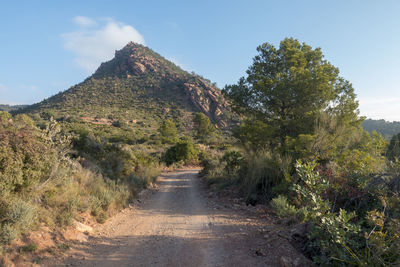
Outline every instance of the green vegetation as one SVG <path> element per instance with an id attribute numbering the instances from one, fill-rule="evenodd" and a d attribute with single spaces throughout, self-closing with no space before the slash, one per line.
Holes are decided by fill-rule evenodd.
<path id="1" fill-rule="evenodd" d="M 207 116 L 202 113 L 195 113 L 193 120 L 195 136 L 199 139 L 204 140 L 209 137 L 213 133 L 214 129 L 213 125 L 211 124 L 210 120 Z"/>
<path id="2" fill-rule="evenodd" d="M 366 119 L 363 123 L 363 128 L 369 132 L 371 133 L 375 131 L 383 136 L 387 139 L 389 139 L 393 136 L 400 133 L 400 122 L 395 121 L 391 122 L 383 120 L 378 120 Z"/>
<path id="3" fill-rule="evenodd" d="M 30 244 L 22 247 L 21 250 L 23 252 L 33 252 L 37 250 L 37 245 L 33 243 Z"/>
<path id="4" fill-rule="evenodd" d="M 299 181 L 290 188 L 296 193 L 296 198 L 293 202 L 298 203 L 299 209 L 289 203 L 285 197 L 279 196 L 271 201 L 279 216 L 284 217 L 296 216 L 295 222 L 302 222 L 312 223 L 313 226 L 308 236 L 309 240 L 307 244 L 308 249 L 315 262 L 322 265 L 346 266 L 350 265 L 361 266 L 394 266 L 398 264 L 400 259 L 399 250 L 400 245 L 399 216 L 399 201 L 398 190 L 394 190 L 387 185 L 376 187 L 371 190 L 361 185 L 356 185 L 351 188 L 342 187 L 341 190 L 346 189 L 346 192 L 335 192 L 336 187 L 325 177 L 320 172 L 316 171 L 317 165 L 313 163 L 303 164 L 298 161 L 296 168 Z M 350 194 L 345 205 L 338 200 L 338 195 L 343 193 Z M 398 177 L 388 178 L 388 183 L 398 182 Z M 362 182 L 373 182 L 373 178 L 369 181 L 359 181 Z"/>
<path id="5" fill-rule="evenodd" d="M 95 129 L 74 123 L 59 123 L 52 119 L 40 122 L 45 129 L 36 128 L 34 121 L 26 115 L 17 115 L 13 118 L 8 112 L 0 112 L 0 242 L 4 244 L 10 243 L 21 234 L 37 227 L 42 223 L 52 227 L 69 225 L 79 213 L 89 212 L 100 222 L 104 222 L 108 215 L 124 207 L 133 196 L 139 191 L 155 180 L 159 173 L 159 163 L 149 156 L 138 153 L 134 153 L 128 144 L 123 145 L 110 142 L 105 136 L 114 138 L 116 134 L 104 133 L 94 136 Z"/>
<path id="6" fill-rule="evenodd" d="M 161 137 L 163 143 L 173 143 L 177 141 L 178 133 L 175 123 L 172 120 L 168 119 L 164 121 L 163 121 L 161 125 L 159 130 Z"/>
<path id="7" fill-rule="evenodd" d="M 258 54 L 254 59 L 253 65 L 247 71 L 248 77 L 240 79 L 238 84 L 225 87 L 225 91 L 231 100 L 236 111 L 250 120 L 255 121 L 263 128 L 264 135 L 269 134 L 268 142 L 263 145 L 269 148 L 278 146 L 284 148 L 287 142 L 286 138 L 299 138 L 299 135 L 314 135 L 317 126 L 315 122 L 324 114 L 335 119 L 341 124 L 353 124 L 357 122 L 357 105 L 353 88 L 349 82 L 338 76 L 339 70 L 323 59 L 321 49 L 314 49 L 293 39 L 286 39 L 280 43 L 279 50 L 267 43 L 257 47 Z"/>
<path id="8" fill-rule="evenodd" d="M 391 139 L 387 149 L 387 153 L 386 153 L 388 158 L 393 161 L 398 160 L 400 159 L 400 133 L 398 134 L 393 136 Z"/>
<path id="9" fill-rule="evenodd" d="M 198 151 L 195 147 L 192 141 L 188 139 L 183 139 L 168 149 L 165 154 L 165 161 L 168 166 L 174 163 L 178 163 L 181 162 L 187 165 L 193 164 L 197 164 L 197 159 Z"/>
<path id="10" fill-rule="evenodd" d="M 400 232 L 399 227 L 400 209 L 398 148 L 399 136 L 395 135 L 389 145 L 381 135 L 376 132 L 369 133 L 362 128 L 362 119 L 358 115 L 358 104 L 351 84 L 339 76 L 339 70 L 324 59 L 322 52 L 294 39 L 284 39 L 278 48 L 266 43 L 258 47 L 258 54 L 249 68 L 246 77 L 240 79 L 238 84 L 225 87 L 224 92 L 231 101 L 234 109 L 242 119 L 241 124 L 232 132 L 237 141 L 236 146 L 223 153 L 216 153 L 202 159 L 203 174 L 208 182 L 218 187 L 234 186 L 242 192 L 248 204 L 270 201 L 272 207 L 285 225 L 306 224 L 310 230 L 301 245 L 304 249 L 304 254 L 323 266 L 396 266 L 400 264 Z"/>

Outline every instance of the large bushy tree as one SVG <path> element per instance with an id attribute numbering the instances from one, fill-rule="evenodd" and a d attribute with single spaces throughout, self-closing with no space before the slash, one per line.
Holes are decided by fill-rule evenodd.
<path id="1" fill-rule="evenodd" d="M 280 44 L 279 49 L 266 42 L 257 48 L 258 53 L 253 60 L 252 64 L 247 71 L 247 76 L 241 78 L 237 84 L 226 86 L 224 90 L 226 94 L 232 101 L 233 106 L 236 111 L 248 119 L 261 121 L 269 127 L 269 132 L 274 144 L 283 145 L 287 137 L 295 138 L 300 134 L 314 134 L 316 122 L 322 113 L 327 113 L 345 123 L 358 121 L 358 105 L 352 85 L 339 76 L 339 70 L 325 59 L 320 48 L 313 49 L 312 47 L 293 38 L 286 38 Z"/>

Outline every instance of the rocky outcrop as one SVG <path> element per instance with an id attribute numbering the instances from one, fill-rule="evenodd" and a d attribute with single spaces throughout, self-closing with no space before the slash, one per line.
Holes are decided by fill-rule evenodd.
<path id="1" fill-rule="evenodd" d="M 216 122 L 218 126 L 224 128 L 228 127 L 229 123 L 224 116 L 224 111 L 228 110 L 228 107 L 220 91 L 210 86 L 203 81 L 199 80 L 197 84 L 189 83 L 184 83 L 184 87 L 185 93 L 189 96 L 191 101 L 198 109 L 209 117 L 212 121 Z"/>

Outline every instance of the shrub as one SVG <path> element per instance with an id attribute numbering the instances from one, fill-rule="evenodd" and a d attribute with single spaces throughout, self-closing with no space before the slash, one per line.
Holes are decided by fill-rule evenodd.
<path id="1" fill-rule="evenodd" d="M 167 150 L 165 155 L 164 160 L 168 166 L 176 162 L 182 161 L 186 164 L 193 163 L 195 163 L 197 159 L 198 151 L 194 146 L 194 144 L 189 140 L 182 140 Z"/>
<path id="2" fill-rule="evenodd" d="M 239 174 L 241 187 L 246 199 L 254 204 L 256 201 L 257 195 L 261 196 L 264 200 L 270 200 L 276 193 L 285 192 L 289 182 L 290 182 L 291 162 L 290 158 L 281 157 L 279 154 L 273 153 L 266 151 L 258 151 L 260 152 L 247 154 L 239 171 Z"/>
<path id="3" fill-rule="evenodd" d="M 211 123 L 210 120 L 205 114 L 201 113 L 195 113 L 193 120 L 194 128 L 195 133 L 197 138 L 201 139 L 203 141 L 214 132 L 215 128 L 214 127 Z"/>
<path id="4" fill-rule="evenodd" d="M 4 223 L 6 224 L 2 224 L 0 230 L 0 242 L 2 243 L 9 244 L 18 237 L 19 233 L 19 232 L 15 227 L 13 224 L 9 223 Z"/>
<path id="5" fill-rule="evenodd" d="M 112 122 L 112 126 L 117 127 L 122 127 L 123 126 L 123 122 L 122 124 L 120 120 L 116 120 Z"/>
<path id="6" fill-rule="evenodd" d="M 35 252 L 37 250 L 38 246 L 36 244 L 32 243 L 27 245 L 26 245 L 22 247 L 21 246 L 21 251 L 26 252 Z"/>
<path id="7" fill-rule="evenodd" d="M 17 228 L 23 230 L 29 229 L 30 226 L 34 223 L 35 219 L 35 207 L 30 204 L 20 199 L 15 199 L 17 200 L 12 201 L 8 208 L 7 209 L 4 220 L 9 223 L 13 225 Z"/>
<path id="8" fill-rule="evenodd" d="M 222 161 L 224 161 L 226 163 L 225 168 L 227 175 L 235 175 L 238 171 L 242 163 L 243 159 L 242 154 L 238 151 L 232 150 L 234 151 L 229 151 L 225 152 L 224 156 L 222 157 Z"/>
<path id="9" fill-rule="evenodd" d="M 79 212 L 90 210 L 99 222 L 104 222 L 108 215 L 126 206 L 132 195 L 155 180 L 159 173 L 159 165 L 149 153 L 149 151 L 137 152 L 130 145 L 118 143 L 111 143 L 110 139 L 116 137 L 121 142 L 129 141 L 133 134 L 124 129 L 110 126 L 89 127 L 84 124 L 63 122 L 59 123 L 48 116 L 49 121 L 43 121 L 43 130 L 38 129 L 27 115 L 17 115 L 14 119 L 7 113 L 0 113 L 0 243 L 10 243 L 21 234 L 33 228 L 39 222 L 52 226 L 62 226 L 69 225 Z M 128 177 L 136 176 L 140 181 L 140 185 L 131 183 Z M 72 150 L 71 138 L 74 138 L 72 144 L 76 150 Z M 74 156 L 77 160 L 70 158 L 70 155 Z M 26 201 L 32 198 L 32 202 Z"/>
<path id="10" fill-rule="evenodd" d="M 61 250 L 62 251 L 68 251 L 70 249 L 70 245 L 67 243 L 58 243 L 57 246 L 57 248 Z"/>
<path id="11" fill-rule="evenodd" d="M 318 263 L 324 265 L 331 265 L 341 261 L 350 263 L 355 260 L 352 258 L 353 250 L 360 248 L 357 237 L 360 231 L 360 226 L 352 222 L 356 215 L 355 212 L 348 212 L 341 208 L 338 213 L 331 212 L 331 205 L 329 201 L 323 198 L 329 188 L 329 182 L 319 175 L 319 173 L 314 171 L 316 166 L 315 163 L 302 164 L 301 162 L 297 162 L 296 169 L 298 175 L 300 179 L 299 183 L 293 185 L 294 191 L 300 194 L 302 206 L 304 207 L 304 220 L 314 222 L 314 226 L 309 234 L 310 243 L 309 244 L 310 249 L 314 252 L 314 260 Z"/>
<path id="12" fill-rule="evenodd" d="M 397 194 L 393 194 L 382 187 L 376 192 L 371 188 L 369 193 L 381 195 L 381 211 L 373 208 L 368 211 L 357 209 L 350 211 L 341 206 L 335 212 L 335 205 L 341 204 L 337 202 L 330 202 L 329 195 L 332 189 L 329 181 L 314 169 L 318 166 L 313 162 L 305 164 L 297 161 L 296 168 L 298 182 L 291 187 L 298 194 L 292 199 L 301 209 L 289 202 L 286 197 L 280 196 L 272 200 L 271 205 L 280 217 L 295 218 L 311 223 L 312 227 L 308 235 L 308 240 L 305 247 L 316 263 L 325 266 L 397 266 L 400 262 L 399 250 L 400 246 L 400 224 L 397 218 L 400 205 Z"/>
<path id="13" fill-rule="evenodd" d="M 294 205 L 291 205 L 286 197 L 281 195 L 277 195 L 279 196 L 271 200 L 271 206 L 275 211 L 280 218 L 288 218 L 294 221 L 294 222 L 302 220 L 303 212 L 301 209 L 297 209 Z"/>
<path id="14" fill-rule="evenodd" d="M 178 134 L 178 132 L 175 124 L 172 120 L 168 119 L 166 120 L 164 120 L 161 125 L 159 130 L 161 137 L 162 142 L 165 143 L 171 143 L 176 142 Z"/>

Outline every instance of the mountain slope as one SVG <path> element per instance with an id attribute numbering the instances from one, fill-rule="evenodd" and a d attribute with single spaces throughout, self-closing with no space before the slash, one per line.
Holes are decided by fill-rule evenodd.
<path id="1" fill-rule="evenodd" d="M 400 133 L 400 122 L 395 121 L 391 122 L 383 120 L 384 119 L 378 120 L 368 119 L 363 122 L 363 128 L 369 132 L 376 131 L 381 134 L 386 138 L 389 139 L 394 135 Z"/>
<path id="2" fill-rule="evenodd" d="M 82 118 L 102 118 L 112 120 L 116 118 L 135 123 L 140 122 L 150 125 L 167 118 L 173 118 L 185 127 L 190 127 L 192 112 L 202 112 L 208 116 L 214 124 L 221 128 L 225 128 L 229 126 L 230 113 L 227 105 L 220 91 L 207 80 L 199 76 L 186 72 L 150 49 L 141 45 L 131 42 L 122 49 L 116 52 L 113 59 L 102 64 L 94 74 L 81 83 L 74 86 L 69 89 L 32 106 L 24 110 L 31 113 L 47 111 L 51 111 L 60 116 L 74 116 Z"/>

